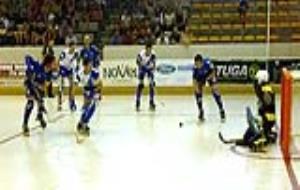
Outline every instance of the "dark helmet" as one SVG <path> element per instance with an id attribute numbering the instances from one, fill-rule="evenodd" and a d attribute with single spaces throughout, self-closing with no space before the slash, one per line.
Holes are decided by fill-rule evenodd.
<path id="1" fill-rule="evenodd" d="M 147 42 L 145 46 L 147 47 L 145 48 L 152 48 L 152 46 L 153 46 L 151 41 L 150 41 L 148 42 Z"/>
<path id="2" fill-rule="evenodd" d="M 87 58 L 85 59 L 83 59 L 82 65 L 85 66 L 87 66 L 91 64 L 91 60 Z"/>
<path id="3" fill-rule="evenodd" d="M 194 58 L 195 63 L 196 61 L 200 61 L 200 63 L 203 59 L 202 55 L 201 54 L 197 54 Z"/>

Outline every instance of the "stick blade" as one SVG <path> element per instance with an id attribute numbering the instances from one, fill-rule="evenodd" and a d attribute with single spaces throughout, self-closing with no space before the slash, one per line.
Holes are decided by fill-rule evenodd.
<path id="1" fill-rule="evenodd" d="M 234 144 L 236 141 L 236 139 L 225 139 L 223 136 L 221 132 L 219 132 L 218 135 L 219 138 L 222 143 L 227 144 Z"/>

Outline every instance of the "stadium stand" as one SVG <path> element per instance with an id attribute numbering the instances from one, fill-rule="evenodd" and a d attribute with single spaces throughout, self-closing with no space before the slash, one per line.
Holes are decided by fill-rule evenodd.
<path id="1" fill-rule="evenodd" d="M 246 1 L 248 6 L 245 10 L 245 18 L 241 17 L 239 0 L 134 0 L 41 0 L 0 0 L 0 45 L 20 45 L 25 44 L 38 45 L 43 44 L 49 40 L 49 36 L 55 40 L 55 44 L 64 44 L 67 39 L 76 38 L 80 44 L 83 34 L 87 33 L 93 36 L 98 43 L 117 45 L 124 44 L 142 44 L 150 40 L 155 41 L 159 44 L 175 44 L 187 41 L 193 44 L 210 43 L 267 42 L 267 0 L 240 0 Z M 300 42 L 300 0 L 271 0 L 270 42 Z"/>
<path id="2" fill-rule="evenodd" d="M 238 10 L 239 2 L 235 0 L 215 0 L 211 1 L 205 0 L 198 0 L 193 2 L 192 7 L 191 16 L 189 20 L 189 29 L 192 43 L 232 42 L 265 42 L 267 38 L 267 0 L 255 0 L 249 1 L 249 8 L 247 12 L 245 29 L 241 22 Z M 300 8 L 300 0 L 276 0 L 271 2 L 270 27 L 271 29 L 270 42 L 284 42 L 299 41 L 300 21 L 300 16 L 299 12 Z"/>

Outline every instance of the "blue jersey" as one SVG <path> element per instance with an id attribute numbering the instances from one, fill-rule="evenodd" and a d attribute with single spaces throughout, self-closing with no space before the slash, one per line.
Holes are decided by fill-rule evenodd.
<path id="1" fill-rule="evenodd" d="M 30 88 L 33 88 L 39 86 L 37 85 L 42 85 L 47 81 L 51 80 L 51 73 L 46 73 L 43 66 L 37 61 L 35 60 L 30 56 L 26 56 L 25 59 L 25 81 L 25 85 Z"/>
<path id="2" fill-rule="evenodd" d="M 98 68 L 100 65 L 100 57 L 99 50 L 95 45 L 91 45 L 88 47 L 83 47 L 80 53 L 80 55 L 81 59 L 90 61 L 91 62 L 93 67 L 96 68 Z"/>
<path id="3" fill-rule="evenodd" d="M 199 82 L 203 82 L 208 79 L 207 78 L 213 71 L 214 70 L 214 66 L 213 65 L 209 59 L 204 59 L 203 62 L 203 64 L 201 68 L 198 68 L 194 67 L 193 70 L 193 79 Z"/>
<path id="4" fill-rule="evenodd" d="M 90 72 L 86 74 L 84 72 L 80 73 L 79 77 L 82 84 L 83 85 L 84 93 L 85 98 L 93 98 L 98 94 L 97 90 L 97 86 L 100 79 L 100 75 L 98 71 L 94 69 Z"/>

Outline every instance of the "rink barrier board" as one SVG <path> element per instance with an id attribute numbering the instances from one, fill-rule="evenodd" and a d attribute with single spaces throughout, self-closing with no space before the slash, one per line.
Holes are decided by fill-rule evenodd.
<path id="1" fill-rule="evenodd" d="M 234 95 L 237 94 L 254 94 L 253 87 L 254 86 L 250 84 L 244 85 L 246 84 L 219 84 L 219 89 L 222 94 Z M 156 90 L 156 94 L 159 95 L 166 95 L 170 96 L 175 95 L 173 96 L 182 95 L 193 95 L 193 88 L 191 87 L 157 87 Z M 104 87 L 103 91 L 103 95 L 134 95 L 137 88 L 133 87 Z M 24 95 L 24 88 L 20 86 L 16 87 L 8 87 L 0 86 L 0 95 Z M 280 89 L 279 85 L 275 84 L 273 86 L 276 93 L 279 93 Z M 82 95 L 81 90 L 80 88 L 76 88 L 76 95 Z M 205 87 L 205 92 L 206 94 L 210 94 L 210 89 L 209 87 Z M 148 94 L 148 88 L 145 88 L 144 93 L 144 94 Z"/>

